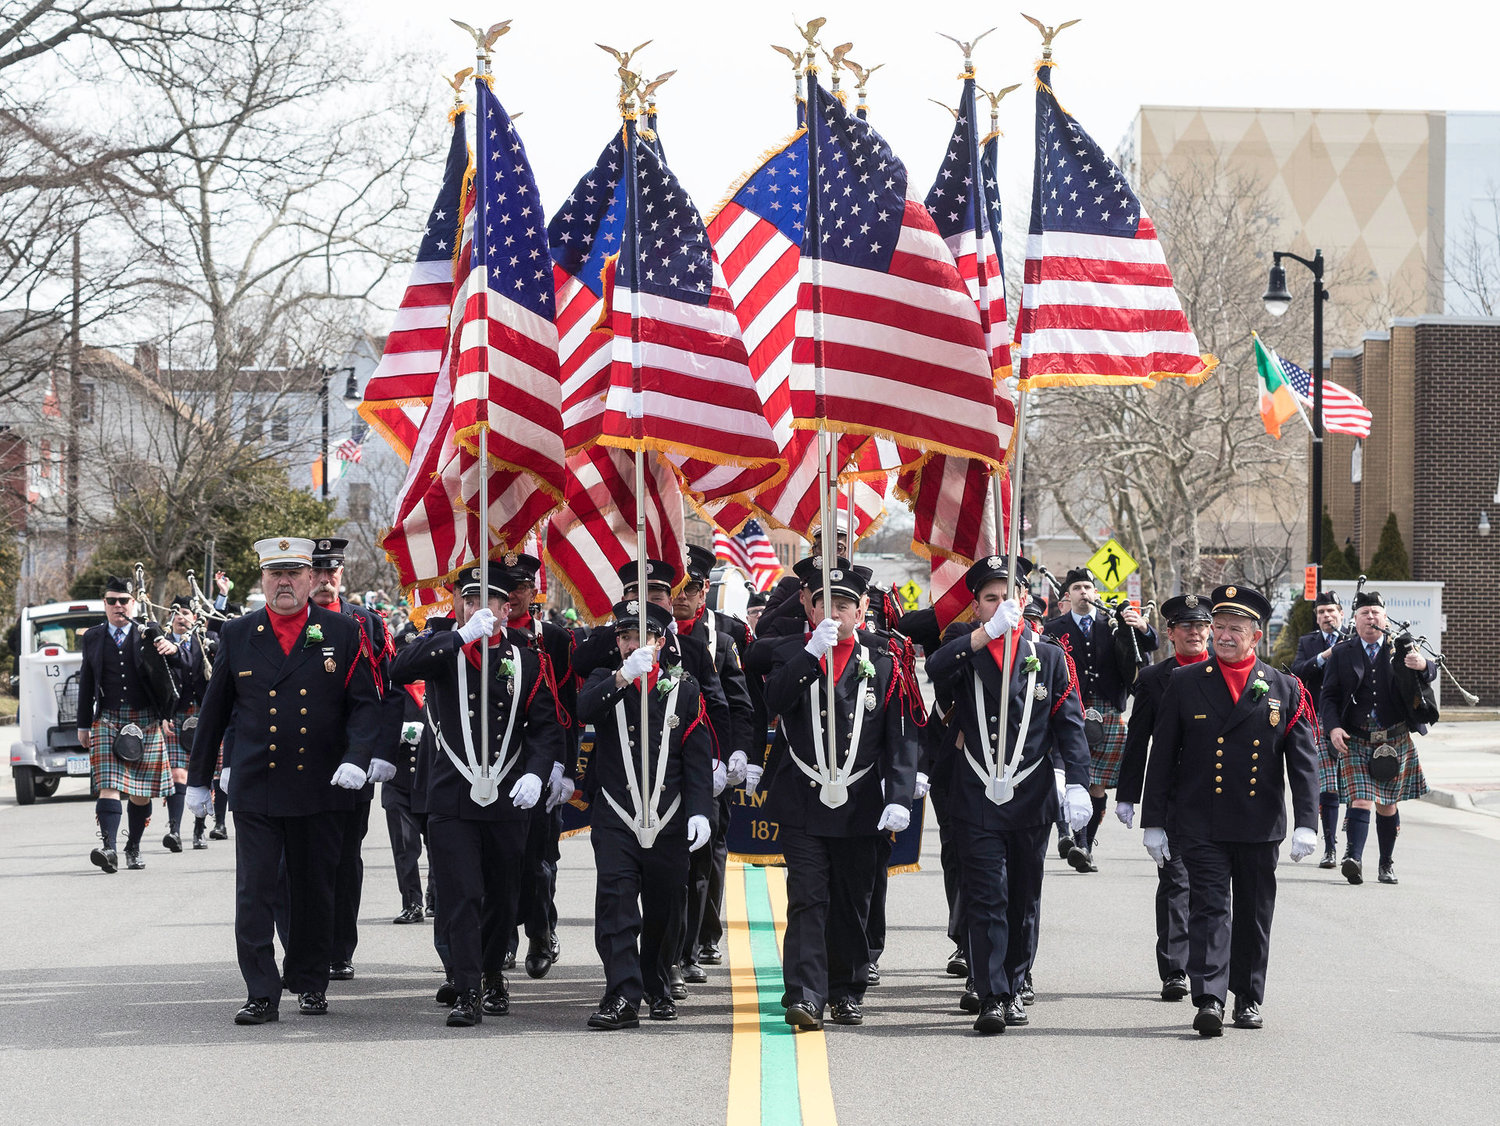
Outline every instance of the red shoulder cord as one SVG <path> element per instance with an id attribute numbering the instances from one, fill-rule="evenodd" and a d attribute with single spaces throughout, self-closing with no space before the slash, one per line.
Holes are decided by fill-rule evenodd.
<path id="1" fill-rule="evenodd" d="M 376 689 L 378 698 L 383 699 L 384 693 L 374 664 L 373 651 L 366 631 L 362 624 L 357 622 L 359 638 L 359 649 L 347 672 L 344 687 L 347 688 L 362 657 L 369 662 L 373 682 Z"/>
<path id="2" fill-rule="evenodd" d="M 683 733 L 684 741 L 692 731 L 707 719 L 706 706 L 700 694 L 697 714 Z M 715 741 L 715 762 L 719 761 L 716 738 Z M 710 722 L 708 729 L 712 740 L 712 726 Z"/>
<path id="3" fill-rule="evenodd" d="M 555 672 L 549 655 L 541 645 L 537 645 L 536 649 L 542 674 L 537 683 L 545 679 L 554 697 L 555 714 L 560 725 L 565 728 L 569 728 L 573 725 L 571 720 L 562 709 L 555 677 Z M 533 686 L 533 698 L 537 687 Z M 531 702 L 528 698 L 528 707 Z"/>
<path id="4" fill-rule="evenodd" d="M 1316 710 L 1311 704 L 1310 695 L 1303 681 L 1294 675 L 1293 678 L 1299 689 L 1299 699 L 1297 707 L 1288 724 L 1287 732 L 1306 714 L 1313 732 L 1315 741 L 1322 738 L 1321 730 Z"/>
<path id="5" fill-rule="evenodd" d="M 1055 715 L 1062 706 L 1065 700 L 1078 689 L 1075 667 L 1067 643 L 1067 638 L 1064 634 L 1063 641 L 1064 656 L 1068 672 L 1068 684 L 1064 691 L 1053 703 L 1049 717 Z"/>

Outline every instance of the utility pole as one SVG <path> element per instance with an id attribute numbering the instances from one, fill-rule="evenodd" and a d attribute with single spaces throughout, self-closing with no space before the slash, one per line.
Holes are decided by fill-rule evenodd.
<path id="1" fill-rule="evenodd" d="M 66 556 L 64 570 L 65 582 L 70 592 L 76 576 L 78 553 L 78 525 L 79 445 L 81 398 L 81 235 L 76 230 L 72 240 L 72 302 L 71 319 L 65 484 Z"/>

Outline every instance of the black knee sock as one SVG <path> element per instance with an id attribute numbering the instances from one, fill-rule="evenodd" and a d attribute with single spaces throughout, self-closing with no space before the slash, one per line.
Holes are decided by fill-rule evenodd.
<path id="1" fill-rule="evenodd" d="M 1375 821 L 1380 863 L 1384 865 L 1392 862 L 1394 849 L 1400 825 L 1400 819 L 1399 810 L 1388 816 L 1377 815 Z"/>
<path id="2" fill-rule="evenodd" d="M 1346 812 L 1345 828 L 1347 843 L 1347 855 L 1357 860 L 1361 860 L 1369 829 L 1370 811 L 1366 809 L 1350 807 Z"/>
<path id="3" fill-rule="evenodd" d="M 117 834 L 122 814 L 119 798 L 110 799 L 100 798 L 96 802 L 96 817 L 102 834 L 102 847 L 108 851 L 117 848 Z"/>
<path id="4" fill-rule="evenodd" d="M 174 783 L 173 792 L 166 797 L 170 833 L 179 834 L 185 803 L 186 783 Z"/>
<path id="5" fill-rule="evenodd" d="M 226 825 L 227 795 L 216 783 L 213 788 L 214 800 L 214 816 L 217 827 Z"/>
<path id="6" fill-rule="evenodd" d="M 1320 796 L 1320 814 L 1325 844 L 1325 848 L 1332 849 L 1336 848 L 1339 802 L 1337 793 L 1323 792 Z"/>
<path id="7" fill-rule="evenodd" d="M 1084 836 L 1087 843 L 1087 850 L 1092 851 L 1097 836 L 1097 832 L 1104 818 L 1107 804 L 1107 796 L 1099 796 L 1095 797 L 1091 795 L 1093 814 L 1086 828 Z"/>
<path id="8" fill-rule="evenodd" d="M 127 806 L 127 833 L 126 850 L 137 850 L 149 820 L 150 810 L 150 803 L 140 804 L 130 802 Z"/>
<path id="9" fill-rule="evenodd" d="M 206 825 L 206 817 L 194 817 L 194 836 L 200 835 L 204 832 Z"/>

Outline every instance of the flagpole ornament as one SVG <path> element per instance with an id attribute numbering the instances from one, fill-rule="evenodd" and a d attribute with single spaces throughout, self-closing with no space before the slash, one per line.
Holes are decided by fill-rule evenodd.
<path id="1" fill-rule="evenodd" d="M 993 27 L 977 36 L 973 41 L 964 41 L 945 33 L 937 33 L 942 37 L 948 39 L 960 47 L 963 54 L 965 72 L 959 78 L 974 78 L 974 69 L 972 59 L 973 48 L 984 38 L 998 29 Z"/>
<path id="2" fill-rule="evenodd" d="M 939 106 L 949 112 L 956 122 L 960 113 L 958 110 L 934 98 L 929 97 L 927 100 Z"/>
<path id="3" fill-rule="evenodd" d="M 998 126 L 998 105 L 1008 94 L 1020 88 L 1021 84 L 1014 84 L 1003 88 L 993 93 L 976 84 L 976 88 L 990 103 L 990 134 L 995 135 L 999 133 Z"/>
<path id="4" fill-rule="evenodd" d="M 844 56 L 854 47 L 852 41 L 836 46 L 831 53 L 826 50 L 822 50 L 822 54 L 829 64 L 831 81 L 831 92 L 836 96 L 840 96 L 840 70 L 842 69 Z"/>
<path id="5" fill-rule="evenodd" d="M 1082 19 L 1073 19 L 1054 26 L 1046 25 L 1039 20 L 1024 13 L 1020 14 L 1042 34 L 1043 44 L 1042 57 L 1044 61 L 1050 61 L 1052 57 L 1051 45 L 1056 36 L 1063 30 L 1080 22 Z"/>
<path id="6" fill-rule="evenodd" d="M 883 62 L 872 67 L 866 68 L 846 56 L 842 59 L 844 67 L 850 70 L 855 76 L 855 88 L 860 110 L 867 110 L 867 101 L 866 90 L 869 77 L 884 66 Z"/>
<path id="7" fill-rule="evenodd" d="M 804 60 L 804 73 L 812 73 L 816 71 L 816 52 L 819 46 L 818 33 L 827 21 L 825 17 L 816 17 L 804 26 L 796 23 L 794 17 L 794 25 L 805 41 Z"/>
<path id="8" fill-rule="evenodd" d="M 640 95 L 645 99 L 646 108 L 648 115 L 655 115 L 655 91 L 664 85 L 670 78 L 676 74 L 677 70 L 673 69 L 658 76 L 644 85 Z"/>
<path id="9" fill-rule="evenodd" d="M 459 20 L 451 19 L 452 23 L 470 34 L 474 41 L 476 52 L 477 69 L 480 76 L 488 75 L 494 44 L 510 30 L 511 19 L 494 24 L 482 31 Z"/>

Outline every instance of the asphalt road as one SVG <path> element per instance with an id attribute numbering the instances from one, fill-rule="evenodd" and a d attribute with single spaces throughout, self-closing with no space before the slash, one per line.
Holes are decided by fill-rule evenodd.
<path id="1" fill-rule="evenodd" d="M 244 994 L 231 944 L 233 841 L 173 856 L 161 849 L 162 814 L 147 831 L 147 870 L 106 877 L 87 863 L 94 817 L 83 783 L 66 783 L 57 798 L 22 809 L 0 785 L 0 1065 L 6 1123 L 211 1121 L 370 1122 L 450 1121 L 477 1114 L 500 1121 L 601 1124 L 648 1118 L 654 1125 L 726 1121 L 732 1036 L 727 966 L 691 993 L 680 1022 L 610 1035 L 583 1027 L 603 985 L 591 938 L 592 851 L 585 837 L 564 842 L 559 894 L 563 959 L 544 982 L 512 977 L 513 1014 L 470 1030 L 448 1029 L 430 995 L 441 980 L 428 926 L 390 926 L 399 905 L 382 817 L 371 818 L 357 979 L 332 985 L 327 1018 L 302 1018 L 286 1003 L 280 1025 L 238 1029 L 230 1021 Z M 1110 817 L 1101 836 L 1098 875 L 1080 875 L 1049 859 L 1032 1026 L 978 1039 L 955 1007 L 960 984 L 941 972 L 948 950 L 935 829 L 929 827 L 922 872 L 892 878 L 884 984 L 870 991 L 864 1027 L 828 1029 L 827 1066 L 838 1120 L 847 1123 L 1026 1121 L 1199 1123 L 1212 1118 L 1259 1122 L 1495 1122 L 1500 1050 L 1500 816 L 1409 802 L 1397 855 L 1400 887 L 1349 886 L 1335 874 L 1283 862 L 1263 1029 L 1204 1042 L 1190 1032 L 1191 1008 L 1157 1001 L 1151 912 L 1155 872 L 1138 839 Z M 775 1106 L 762 1106 L 762 1121 L 782 1121 Z"/>

